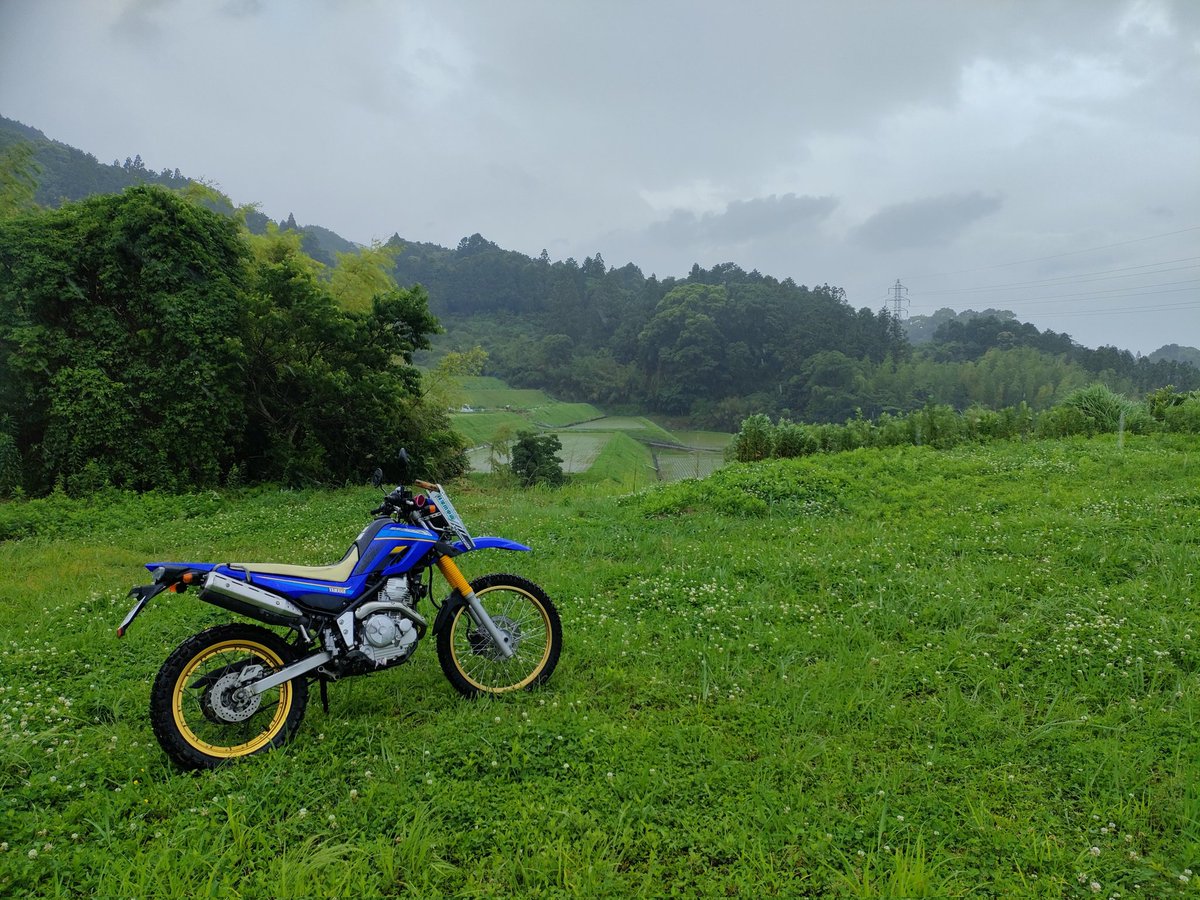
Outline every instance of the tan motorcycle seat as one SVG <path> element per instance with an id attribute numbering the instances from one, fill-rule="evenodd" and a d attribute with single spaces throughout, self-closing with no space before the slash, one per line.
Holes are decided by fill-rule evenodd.
<path id="1" fill-rule="evenodd" d="M 230 568 L 243 570 L 252 575 L 256 574 L 286 576 L 333 582 L 343 582 L 349 579 L 359 558 L 359 551 L 357 545 L 351 545 L 343 559 L 336 563 L 324 566 L 303 566 L 269 563 L 231 563 Z"/>

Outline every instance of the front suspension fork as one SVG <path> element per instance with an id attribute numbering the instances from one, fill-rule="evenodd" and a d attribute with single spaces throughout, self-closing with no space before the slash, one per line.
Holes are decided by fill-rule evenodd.
<path id="1" fill-rule="evenodd" d="M 471 619 L 486 631 L 505 658 L 511 658 L 514 652 L 511 646 L 511 638 L 496 625 L 457 566 L 449 556 L 443 556 L 437 560 L 437 566 L 451 587 L 460 593 L 466 602 Z"/>

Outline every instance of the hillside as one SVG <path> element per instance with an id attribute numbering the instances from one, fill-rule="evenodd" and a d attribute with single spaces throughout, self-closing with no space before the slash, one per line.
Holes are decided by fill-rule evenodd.
<path id="1" fill-rule="evenodd" d="M 56 208 L 65 202 L 77 201 L 99 194 L 117 193 L 135 185 L 154 184 L 173 189 L 182 189 L 196 182 L 177 168 L 155 171 L 147 167 L 139 154 L 122 162 L 115 160 L 110 164 L 100 162 L 95 156 L 48 137 L 39 130 L 0 116 L 0 155 L 16 144 L 29 143 L 34 147 L 34 159 L 38 167 L 35 201 L 42 207 Z M 318 226 L 298 226 L 291 215 L 279 225 L 301 231 L 304 237 L 303 245 L 306 252 L 325 264 L 334 265 L 337 252 L 346 252 L 357 246 L 329 230 Z M 244 211 L 248 228 L 254 233 L 263 234 L 270 219 L 258 210 L 248 209 Z M 222 211 L 231 212 L 233 207 L 225 206 Z"/>
<path id="2" fill-rule="evenodd" d="M 808 286 L 725 263 L 706 269 L 694 265 L 684 278 L 647 276 L 634 264 L 610 268 L 599 252 L 582 260 L 551 261 L 545 252 L 536 258 L 504 249 L 476 233 L 447 248 L 396 234 L 388 244 L 398 252 L 393 274 L 402 285 L 421 283 L 428 291 L 430 307 L 449 330 L 439 347 L 462 350 L 479 343 L 490 353 L 488 374 L 501 376 L 516 387 L 545 390 L 564 400 L 689 419 L 698 426 L 732 432 L 746 416 L 759 412 L 802 421 L 841 422 L 852 416 L 911 411 L 930 403 L 993 408 L 1023 402 L 1042 410 L 1073 390 L 1097 381 L 1132 397 L 1169 385 L 1184 389 L 1200 388 L 1200 371 L 1187 348 L 1140 357 L 1114 346 L 1087 349 L 1066 335 L 1019 322 L 1008 311 L 954 312 L 949 307 L 906 327 L 883 310 L 855 309 L 840 288 L 826 284 Z M 0 149 L 32 139 L 43 175 L 36 197 L 46 205 L 149 181 L 177 188 L 190 182 L 177 170 L 149 171 L 138 156 L 109 166 L 18 123 L 0 119 Z M 355 245 L 318 225 L 299 226 L 290 213 L 279 226 L 300 232 L 305 252 L 329 267 Z M 251 210 L 246 216 L 250 230 L 261 234 L 271 220 Z"/>
<path id="3" fill-rule="evenodd" d="M 379 497 L 373 490 L 107 497 L 0 505 L 0 530 L 30 538 L 0 542 L 0 611 L 3 621 L 0 895 L 11 896 L 640 896 L 669 887 L 681 896 L 900 897 L 1192 896 L 1200 844 L 1197 791 L 1200 616 L 1194 602 L 1198 455 L 1194 437 L 1018 442 L 957 450 L 874 450 L 724 469 L 712 478 L 619 497 L 591 486 L 556 492 L 455 489 L 456 506 L 476 532 L 503 535 L 532 545 L 534 553 L 460 557 L 470 576 L 502 568 L 542 582 L 561 608 L 567 649 L 546 688 L 492 703 L 464 703 L 444 681 L 430 646 L 400 669 L 333 685 L 328 716 L 314 698 L 295 742 L 271 756 L 197 778 L 172 770 L 145 719 L 150 680 L 170 648 L 201 627 L 230 617 L 185 595 L 160 597 L 122 642 L 112 635 L 145 559 L 250 557 L 319 564 L 339 556 Z"/>

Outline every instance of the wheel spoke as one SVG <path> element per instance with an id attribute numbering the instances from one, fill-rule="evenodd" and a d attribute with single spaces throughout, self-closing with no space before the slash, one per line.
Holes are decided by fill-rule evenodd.
<path id="1" fill-rule="evenodd" d="M 546 657 L 548 637 L 545 613 L 534 598 L 516 588 L 499 587 L 481 590 L 480 597 L 497 627 L 509 636 L 514 655 L 506 659 L 501 657 L 490 636 L 479 626 L 474 623 L 465 608 L 455 623 L 452 651 L 459 667 L 468 680 L 486 690 L 504 690 L 516 686 L 534 674 Z"/>
<path id="2" fill-rule="evenodd" d="M 277 730 L 284 693 L 283 686 L 277 687 L 254 699 L 239 701 L 244 704 L 257 703 L 257 707 L 244 719 L 236 718 L 237 701 L 232 695 L 232 685 L 223 682 L 228 676 L 244 669 L 249 665 L 262 665 L 268 672 L 278 668 L 278 661 L 271 659 L 262 651 L 250 645 L 235 645 L 212 650 L 194 662 L 182 680 L 178 707 L 182 726 L 197 742 L 219 752 L 235 752 L 238 748 L 251 745 Z"/>

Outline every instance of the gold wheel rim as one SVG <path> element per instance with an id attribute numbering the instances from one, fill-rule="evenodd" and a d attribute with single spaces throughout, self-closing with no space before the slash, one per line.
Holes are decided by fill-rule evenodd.
<path id="1" fill-rule="evenodd" d="M 176 681 L 172 694 L 172 712 L 177 729 L 190 745 L 210 756 L 226 759 L 249 755 L 270 743 L 282 727 L 292 706 L 293 694 L 290 682 L 286 682 L 278 687 L 278 696 L 273 716 L 269 724 L 255 736 L 239 744 L 229 746 L 215 745 L 199 737 L 188 722 L 184 710 L 185 699 L 189 696 L 187 683 L 206 662 L 223 653 L 241 651 L 252 654 L 277 670 L 283 667 L 284 663 L 277 653 L 264 645 L 250 640 L 235 639 L 221 642 L 210 647 L 187 664 Z"/>
<path id="2" fill-rule="evenodd" d="M 453 618 L 449 639 L 451 654 L 456 670 L 473 687 L 486 693 L 499 694 L 523 689 L 532 683 L 543 670 L 550 657 L 553 642 L 549 615 L 540 601 L 531 593 L 514 585 L 495 585 L 476 592 L 482 603 L 487 593 L 501 591 L 515 595 L 503 611 L 495 612 L 489 609 L 489 615 L 506 617 L 516 604 L 526 606 L 520 599 L 526 599 L 538 616 L 531 621 L 541 627 L 544 643 L 538 660 L 526 676 L 514 683 L 502 686 L 489 685 L 484 683 L 464 666 L 461 657 L 484 660 L 483 656 L 471 650 L 468 640 L 459 645 L 459 627 L 465 620 L 469 626 L 475 626 L 469 616 L 463 615 L 468 607 L 462 606 Z M 521 649 L 520 644 L 513 658 L 490 666 L 485 661 L 479 664 L 483 669 L 505 668 L 518 659 Z M 518 620 L 519 625 L 530 624 L 528 620 Z M 522 637 L 521 645 L 529 639 Z"/>

